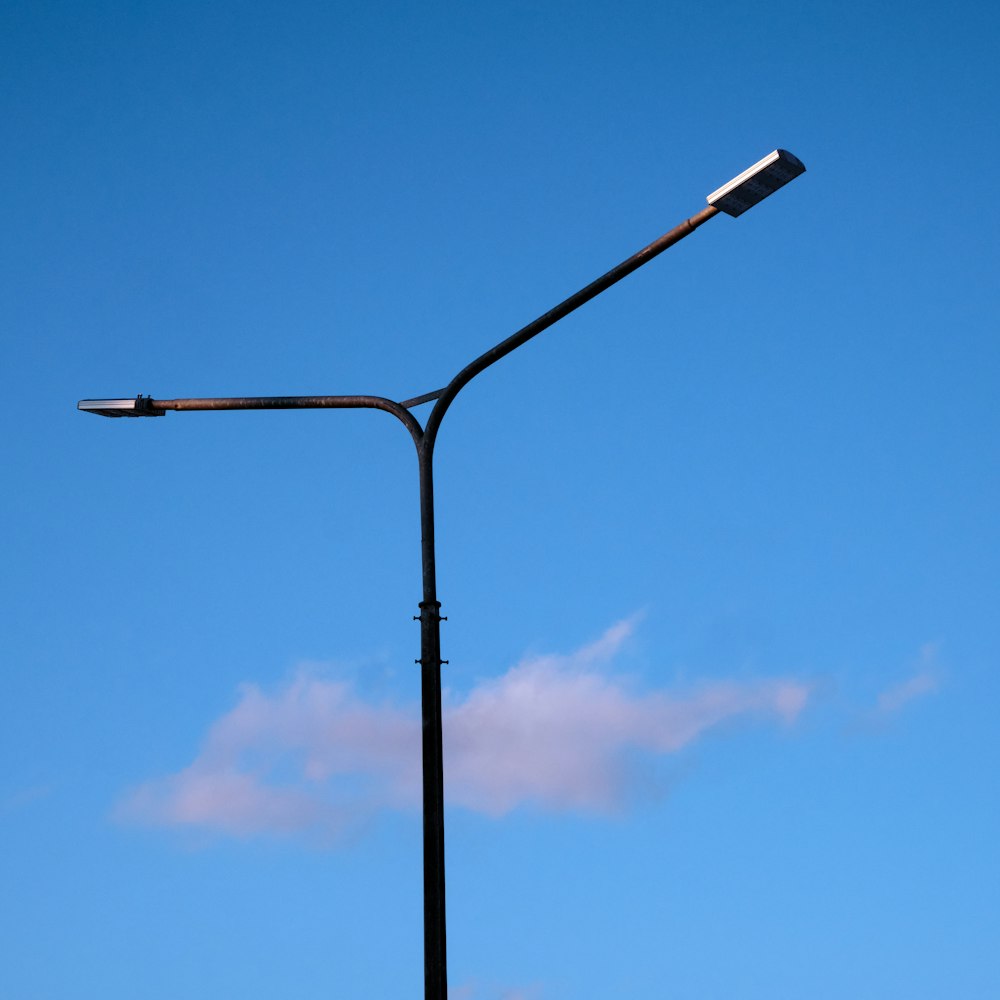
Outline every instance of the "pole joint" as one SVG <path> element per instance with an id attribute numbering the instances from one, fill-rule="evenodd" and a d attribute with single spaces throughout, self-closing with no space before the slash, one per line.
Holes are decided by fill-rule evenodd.
<path id="1" fill-rule="evenodd" d="M 435 600 L 433 601 L 421 601 L 418 605 L 422 613 L 418 616 L 413 616 L 413 620 L 418 621 L 422 621 L 426 620 L 431 621 L 447 621 L 447 617 L 440 615 L 441 602 Z"/>

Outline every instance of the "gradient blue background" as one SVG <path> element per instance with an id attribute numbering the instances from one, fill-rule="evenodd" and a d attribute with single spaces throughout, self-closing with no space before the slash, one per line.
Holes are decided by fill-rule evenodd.
<path id="1" fill-rule="evenodd" d="M 367 393 L 403 398 L 437 388 L 470 359 L 702 206 L 706 194 L 778 145 L 801 156 L 809 173 L 739 220 L 722 217 L 474 382 L 449 412 L 438 446 L 439 587 L 445 614 L 446 683 L 460 693 L 532 652 L 572 651 L 635 611 L 645 612 L 623 666 L 651 689 L 711 678 L 791 675 L 817 687 L 795 727 L 736 728 L 664 761 L 670 792 L 613 818 L 517 811 L 498 820 L 455 809 L 448 814 L 449 949 L 453 996 L 477 1000 L 630 997 L 986 1000 L 998 996 L 998 523 L 997 10 L 986 4 L 883 3 L 122 3 L 7 3 L 0 14 L 0 306 L 5 454 L 0 909 L 0 994 L 16 999 L 420 997 L 422 982 L 419 817 L 388 814 L 355 840 L 326 851 L 299 840 L 191 836 L 116 823 L 113 806 L 129 786 L 185 766 L 244 681 L 274 687 L 305 661 L 332 664 L 364 690 L 410 703 L 417 695 L 418 524 L 413 446 L 391 417 L 375 413 L 170 414 L 158 421 L 103 421 L 75 412 L 79 397 Z M 881 718 L 877 698 L 931 656 L 936 690 Z"/>

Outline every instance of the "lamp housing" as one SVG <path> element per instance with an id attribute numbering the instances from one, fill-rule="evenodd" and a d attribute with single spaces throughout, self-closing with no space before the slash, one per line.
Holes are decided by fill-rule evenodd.
<path id="1" fill-rule="evenodd" d="M 806 168 L 798 158 L 785 150 L 777 149 L 708 196 L 707 203 L 734 217 L 738 216 L 804 172 Z"/>
<path id="2" fill-rule="evenodd" d="M 78 410 L 108 417 L 154 417 L 163 416 L 165 411 L 160 409 L 154 409 L 150 404 L 151 397 L 144 397 L 140 395 L 132 399 L 96 399 L 82 400 L 78 402 Z"/>

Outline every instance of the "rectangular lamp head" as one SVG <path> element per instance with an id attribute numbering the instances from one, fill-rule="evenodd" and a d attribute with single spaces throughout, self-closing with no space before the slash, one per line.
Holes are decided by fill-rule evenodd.
<path id="1" fill-rule="evenodd" d="M 805 167 L 794 155 L 778 148 L 729 182 L 710 194 L 707 199 L 709 204 L 734 217 L 738 216 L 796 177 L 805 172 Z"/>
<path id="2" fill-rule="evenodd" d="M 139 417 L 162 416 L 165 411 L 152 408 L 150 404 L 150 398 L 139 395 L 133 399 L 100 399 L 82 400 L 78 402 L 78 410 L 108 417 Z"/>

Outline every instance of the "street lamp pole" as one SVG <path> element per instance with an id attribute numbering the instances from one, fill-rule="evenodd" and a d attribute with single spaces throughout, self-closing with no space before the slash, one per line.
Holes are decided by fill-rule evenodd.
<path id="1" fill-rule="evenodd" d="M 81 400 L 78 409 L 110 417 L 162 416 L 166 411 L 374 408 L 391 413 L 405 425 L 415 444 L 418 460 L 421 533 L 422 599 L 419 603 L 420 647 L 422 739 L 425 1000 L 447 1000 L 443 771 L 441 671 L 440 612 L 441 605 L 437 597 L 434 528 L 433 453 L 440 423 L 455 397 L 474 377 L 695 230 L 721 211 L 736 216 L 806 170 L 799 160 L 783 150 L 777 150 L 707 197 L 709 205 L 471 362 L 442 389 L 399 402 L 380 396 L 326 396 L 157 399 L 139 396 L 134 399 Z M 434 401 L 433 407 L 423 428 L 411 412 L 411 408 Z"/>

